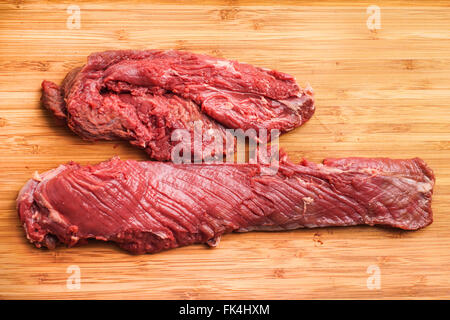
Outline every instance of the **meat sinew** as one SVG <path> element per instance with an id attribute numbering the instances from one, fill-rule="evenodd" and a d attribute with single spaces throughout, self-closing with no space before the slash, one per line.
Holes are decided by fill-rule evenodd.
<path id="1" fill-rule="evenodd" d="M 144 51 L 133 51 L 127 50 L 96 53 L 89 56 L 87 64 L 82 68 L 75 69 L 68 74 L 60 87 L 49 81 L 42 82 L 42 102 L 57 118 L 66 120 L 69 127 L 86 140 L 115 139 L 124 139 L 135 145 L 145 149 L 152 158 L 159 160 L 169 160 L 172 148 L 177 142 L 171 141 L 171 133 L 176 129 L 185 129 L 193 134 L 195 121 L 200 121 L 203 138 L 203 149 L 216 142 L 216 135 L 210 135 L 211 129 L 216 129 L 225 141 L 224 128 L 235 129 L 264 129 L 285 132 L 299 126 L 310 118 L 314 112 L 312 89 L 300 89 L 292 76 L 273 70 L 264 69 L 247 64 L 187 52 L 150 50 Z"/>
<path id="2" fill-rule="evenodd" d="M 68 246 L 87 243 L 88 238 L 115 242 L 122 248 L 136 254 L 151 253 L 196 243 L 206 243 L 214 247 L 223 234 L 233 232 L 285 230 L 333 226 L 372 225 L 382 225 L 409 230 L 415 230 L 429 225 L 432 221 L 431 201 L 434 183 L 434 174 L 420 158 L 405 160 L 354 158 L 326 159 L 321 165 L 304 160 L 299 164 L 292 164 L 283 156 L 276 175 L 262 175 L 263 166 L 259 164 L 223 164 L 183 165 L 166 162 L 152 162 L 122 161 L 117 158 L 95 165 L 81 166 L 75 163 L 60 166 L 41 175 L 37 174 L 22 189 L 17 200 L 18 212 L 29 240 L 38 247 L 54 248 L 59 242 Z"/>

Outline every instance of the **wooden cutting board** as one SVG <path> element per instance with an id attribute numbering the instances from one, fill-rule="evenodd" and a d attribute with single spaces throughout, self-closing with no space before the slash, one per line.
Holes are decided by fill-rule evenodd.
<path id="1" fill-rule="evenodd" d="M 340 2 L 278 2 L 274 4 L 243 1 L 205 1 L 183 5 L 170 1 L 159 1 L 155 3 L 98 1 L 45 2 L 19 1 L 0 1 L 0 298 L 57 298 L 61 299 L 88 298 L 220 299 L 227 298 L 291 299 L 312 298 L 450 298 L 450 10 L 448 2 L 419 3 L 377 1 L 381 29 L 377 29 L 376 8 L 367 9 L 372 2 L 357 5 Z M 63 125 L 57 124 L 39 104 L 41 80 L 46 79 L 59 82 L 71 68 L 82 65 L 90 52 L 127 48 L 181 49 L 233 59 L 293 74 L 302 86 L 308 83 L 315 89 L 317 110 L 313 118 L 305 125 L 281 137 L 280 142 L 293 161 L 303 157 L 316 161 L 329 157 L 355 156 L 404 158 L 421 157 L 434 169 L 437 181 L 433 201 L 434 223 L 423 230 L 412 232 L 365 227 L 331 228 L 285 232 L 235 234 L 225 236 L 217 249 L 196 245 L 152 255 L 132 256 L 107 243 L 93 243 L 83 247 L 50 251 L 36 248 L 27 241 L 15 210 L 15 199 L 19 190 L 35 170 L 44 171 L 71 160 L 84 164 L 100 162 L 118 154 L 123 159 L 147 160 L 146 155 L 122 142 L 85 143 Z M 76 7 L 69 7 L 76 2 L 80 9 L 80 24 L 77 30 Z M 72 281 L 76 273 L 79 269 L 81 282 L 79 289 Z"/>

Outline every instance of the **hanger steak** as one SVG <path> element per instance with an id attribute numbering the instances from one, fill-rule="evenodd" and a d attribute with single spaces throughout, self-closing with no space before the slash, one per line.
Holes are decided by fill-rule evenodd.
<path id="1" fill-rule="evenodd" d="M 232 129 L 277 130 L 281 133 L 292 130 L 311 118 L 314 112 L 314 105 L 312 88 L 300 89 L 292 76 L 273 70 L 269 70 L 238 62 L 187 52 L 171 50 L 167 51 L 153 50 L 139 51 L 124 50 L 95 53 L 89 56 L 87 64 L 68 73 L 61 86 L 49 81 L 42 82 L 42 102 L 57 118 L 65 120 L 70 128 L 81 137 L 88 140 L 108 140 L 123 139 L 143 149 L 154 159 L 163 161 L 170 160 L 172 148 L 178 141 L 172 141 L 171 136 L 174 130 L 182 128 L 193 135 L 197 129 L 203 136 L 202 149 L 226 140 L 225 128 Z M 202 128 L 196 129 L 195 122 L 200 124 Z"/>
<path id="2" fill-rule="evenodd" d="M 323 164 L 317 164 L 304 160 L 298 164 L 290 163 L 284 155 L 280 161 L 277 174 L 265 176 L 263 164 L 176 164 L 169 162 L 154 162 L 122 161 L 118 158 L 95 165 L 82 166 L 75 163 L 67 164 L 33 177 L 22 189 L 17 200 L 18 212 L 29 240 L 38 247 L 54 248 L 59 243 L 71 246 L 87 243 L 91 239 L 116 242 L 121 248 L 135 254 L 151 253 L 197 243 L 205 243 L 215 247 L 222 235 L 230 232 L 273 231 L 335 226 L 372 225 L 381 225 L 408 230 L 415 230 L 429 225 L 432 221 L 431 201 L 434 183 L 434 174 L 421 159 L 395 160 L 384 158 L 349 158 L 324 160 Z"/>

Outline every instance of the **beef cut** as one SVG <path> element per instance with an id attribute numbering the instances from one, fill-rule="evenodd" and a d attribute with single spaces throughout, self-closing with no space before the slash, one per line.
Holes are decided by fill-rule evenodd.
<path id="1" fill-rule="evenodd" d="M 141 51 L 124 50 L 103 52 L 90 55 L 85 66 L 69 72 L 61 86 L 49 81 L 42 82 L 43 93 L 41 99 L 45 107 L 52 111 L 57 118 L 66 120 L 69 127 L 84 139 L 91 140 L 102 140 L 124 139 L 144 149 L 153 158 L 159 160 L 169 160 L 173 146 L 179 142 L 171 140 L 171 133 L 177 129 L 185 129 L 193 135 L 196 120 L 202 125 L 200 129 L 203 136 L 203 149 L 227 139 L 225 129 L 264 129 L 285 132 L 299 126 L 310 118 L 314 112 L 312 88 L 300 89 L 292 76 L 273 70 L 269 70 L 238 62 L 188 52 L 151 50 Z M 215 134 L 211 134 L 211 129 L 215 129 Z"/>
<path id="2" fill-rule="evenodd" d="M 356 158 L 326 159 L 321 165 L 304 160 L 299 164 L 292 164 L 283 155 L 276 175 L 263 175 L 264 166 L 260 164 L 176 164 L 169 162 L 152 162 L 122 161 L 117 158 L 95 165 L 82 166 L 75 163 L 70 163 L 33 177 L 22 189 L 17 200 L 18 213 L 29 240 L 38 247 L 54 248 L 59 243 L 69 246 L 86 243 L 90 239 L 116 242 L 122 248 L 134 254 L 151 253 L 196 243 L 206 243 L 214 247 L 222 235 L 230 232 L 269 231 L 335 226 L 372 225 L 382 225 L 408 230 L 423 228 L 432 222 L 431 202 L 434 183 L 434 174 L 420 158 L 404 160 Z"/>

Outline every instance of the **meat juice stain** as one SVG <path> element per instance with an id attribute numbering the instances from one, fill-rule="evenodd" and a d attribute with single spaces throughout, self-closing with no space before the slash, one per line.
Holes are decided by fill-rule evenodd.
<path id="1" fill-rule="evenodd" d="M 225 21 L 232 20 L 236 19 L 236 16 L 239 11 L 237 8 L 231 8 L 229 9 L 224 9 L 220 10 L 220 16 L 221 20 Z"/>
<path id="2" fill-rule="evenodd" d="M 219 58 L 223 58 L 223 56 L 222 52 L 218 49 L 213 49 L 212 51 L 211 49 L 211 53 L 210 51 L 211 55 L 212 55 Z"/>
<path id="3" fill-rule="evenodd" d="M 34 154 L 38 154 L 40 150 L 40 146 L 35 144 L 31 145 L 31 153 Z"/>
<path id="4" fill-rule="evenodd" d="M 276 270 L 275 268 L 273 274 L 275 278 L 285 278 L 285 270 L 281 268 L 277 268 Z"/>
<path id="5" fill-rule="evenodd" d="M 315 233 L 313 237 L 314 245 L 314 246 L 318 247 L 319 246 L 323 246 L 324 243 L 323 242 L 321 239 L 321 234 L 319 233 Z"/>

